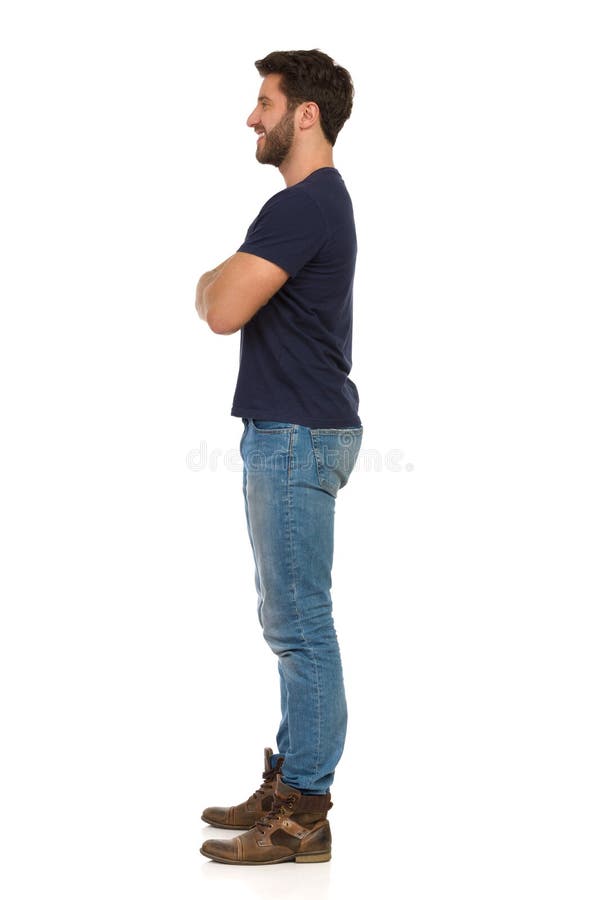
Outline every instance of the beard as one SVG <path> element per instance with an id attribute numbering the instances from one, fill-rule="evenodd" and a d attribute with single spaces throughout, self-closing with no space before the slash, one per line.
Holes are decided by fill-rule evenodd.
<path id="1" fill-rule="evenodd" d="M 264 138 L 262 144 L 257 147 L 256 154 L 256 159 L 263 164 L 269 164 L 278 167 L 283 163 L 291 149 L 294 137 L 294 112 L 290 111 L 284 115 L 282 119 Z"/>

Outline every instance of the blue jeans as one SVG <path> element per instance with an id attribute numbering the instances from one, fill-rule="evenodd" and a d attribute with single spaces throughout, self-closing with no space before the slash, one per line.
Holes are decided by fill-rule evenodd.
<path id="1" fill-rule="evenodd" d="M 362 427 L 314 429 L 293 423 L 243 418 L 244 429 L 240 444 L 243 467 L 243 488 L 247 525 L 255 563 L 255 584 L 258 597 L 258 616 L 265 640 L 278 658 L 281 702 L 281 719 L 276 738 L 279 754 L 285 757 L 282 772 L 284 782 L 307 794 L 327 793 L 344 746 L 347 722 L 347 710 L 340 653 L 333 619 L 330 591 L 334 541 L 334 515 L 337 492 L 346 484 L 356 462 L 362 439 Z"/>

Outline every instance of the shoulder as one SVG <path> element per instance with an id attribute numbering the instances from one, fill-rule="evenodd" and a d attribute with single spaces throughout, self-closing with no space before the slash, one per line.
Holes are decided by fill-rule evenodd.
<path id="1" fill-rule="evenodd" d="M 263 206 L 261 212 L 268 212 L 272 210 L 291 209 L 315 213 L 320 213 L 321 209 L 317 197 L 309 188 L 301 182 L 297 184 L 281 190 L 269 198 Z"/>
<path id="2" fill-rule="evenodd" d="M 266 201 L 252 225 L 251 229 L 266 227 L 286 229 L 294 228 L 302 230 L 308 229 L 322 231 L 328 231 L 328 223 L 321 204 L 311 191 L 300 183 L 275 193 Z"/>
<path id="3" fill-rule="evenodd" d="M 319 210 L 321 215 L 325 222 L 330 224 L 337 221 L 347 215 L 352 206 L 349 193 L 339 171 L 333 167 L 325 167 L 317 170 L 309 177 L 297 185 L 305 195 Z"/>

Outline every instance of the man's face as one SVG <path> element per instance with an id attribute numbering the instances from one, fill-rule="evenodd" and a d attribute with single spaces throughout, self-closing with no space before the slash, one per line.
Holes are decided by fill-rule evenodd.
<path id="1" fill-rule="evenodd" d="M 247 125 L 255 130 L 259 136 L 256 152 L 256 158 L 260 163 L 273 165 L 279 167 L 287 157 L 293 145 L 295 132 L 294 119 L 294 112 L 287 111 L 287 97 L 279 90 L 280 74 L 270 74 L 264 78 L 259 93 L 257 105 L 247 120 Z"/>

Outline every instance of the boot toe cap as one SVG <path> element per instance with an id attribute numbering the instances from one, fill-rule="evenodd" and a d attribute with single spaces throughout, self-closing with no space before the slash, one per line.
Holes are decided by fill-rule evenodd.
<path id="1" fill-rule="evenodd" d="M 230 809 L 221 807 L 209 807 L 204 810 L 201 816 L 202 820 L 210 824 L 218 824 L 216 825 L 228 824 Z"/>
<path id="2" fill-rule="evenodd" d="M 239 843 L 236 839 L 229 841 L 215 840 L 211 839 L 204 842 L 200 850 L 202 854 L 214 860 L 235 861 L 239 859 Z"/>

